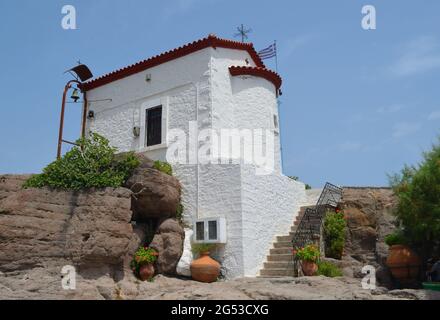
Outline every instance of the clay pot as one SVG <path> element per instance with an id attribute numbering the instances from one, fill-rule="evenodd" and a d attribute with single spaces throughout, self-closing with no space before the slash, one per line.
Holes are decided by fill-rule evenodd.
<path id="1" fill-rule="evenodd" d="M 419 276 L 421 261 L 417 254 L 408 247 L 404 245 L 394 245 L 390 247 L 388 256 L 386 262 L 386 264 L 392 273 L 393 277 L 401 281 L 414 280 Z"/>
<path id="2" fill-rule="evenodd" d="M 150 280 L 154 275 L 155 272 L 153 264 L 149 263 L 148 263 L 140 266 L 139 271 L 139 276 L 142 281 Z"/>
<path id="3" fill-rule="evenodd" d="M 302 266 L 302 270 L 305 276 L 313 276 L 318 270 L 318 266 L 315 262 L 309 261 L 303 261 L 301 262 Z"/>
<path id="4" fill-rule="evenodd" d="M 215 282 L 220 274 L 220 264 L 209 256 L 209 252 L 200 253 L 200 257 L 192 262 L 190 266 L 191 274 L 192 278 L 197 281 L 207 283 Z"/>

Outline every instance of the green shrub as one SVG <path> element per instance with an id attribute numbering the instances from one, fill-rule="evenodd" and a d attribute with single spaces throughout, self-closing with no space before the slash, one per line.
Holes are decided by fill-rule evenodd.
<path id="1" fill-rule="evenodd" d="M 399 245 L 404 245 L 408 242 L 407 241 L 402 231 L 397 231 L 395 232 L 390 234 L 385 237 L 385 242 L 388 246 Z"/>
<path id="2" fill-rule="evenodd" d="M 342 211 L 338 212 L 328 212 L 325 217 L 324 222 L 324 232 L 325 246 L 326 256 L 337 259 L 341 259 L 345 242 L 346 223 L 343 212 Z"/>
<path id="3" fill-rule="evenodd" d="M 287 177 L 295 181 L 299 181 L 299 177 L 297 176 L 289 176 Z M 308 190 L 312 189 L 312 186 L 306 183 L 305 185 L 305 189 Z"/>
<path id="4" fill-rule="evenodd" d="M 171 165 L 169 163 L 160 161 L 159 160 L 154 162 L 153 167 L 154 168 L 162 172 L 171 176 L 173 174 Z"/>
<path id="5" fill-rule="evenodd" d="M 296 252 L 296 257 L 301 260 L 304 261 L 316 262 L 319 260 L 320 256 L 320 252 L 316 245 L 314 245 L 310 244 L 300 249 Z"/>
<path id="6" fill-rule="evenodd" d="M 390 183 L 398 200 L 398 204 L 394 213 L 397 218 L 397 222 L 402 228 L 403 234 L 408 241 L 408 245 L 414 248 L 422 257 L 425 260 L 432 256 L 440 255 L 440 139 L 436 146 L 435 144 L 430 151 L 423 154 L 423 160 L 416 166 L 404 166 L 401 173 L 390 177 Z"/>
<path id="7" fill-rule="evenodd" d="M 180 204 L 179 202 L 179 204 L 176 211 L 176 218 L 179 222 L 180 223 L 182 224 L 183 222 L 183 217 L 184 207 L 181 202 Z"/>
<path id="8" fill-rule="evenodd" d="M 317 274 L 320 275 L 328 277 L 339 277 L 343 275 L 341 269 L 340 271 L 339 267 L 334 264 L 330 262 L 325 261 L 322 261 L 318 262 L 318 269 Z"/>
<path id="9" fill-rule="evenodd" d="M 78 190 L 91 188 L 114 187 L 119 187 L 129 178 L 135 168 L 139 165 L 139 161 L 133 153 L 128 153 L 118 159 L 115 158 L 116 148 L 111 147 L 108 140 L 96 133 L 92 133 L 89 139 L 80 139 L 76 142 L 78 146 L 74 147 L 61 158 L 53 162 L 46 167 L 41 174 L 34 175 L 25 182 L 23 188 L 39 188 L 47 186 L 55 189 Z"/>
<path id="10" fill-rule="evenodd" d="M 192 244 L 192 251 L 194 254 L 198 254 L 206 252 L 210 252 L 214 247 L 215 249 L 216 244 L 208 243 L 195 243 L 197 244 Z"/>

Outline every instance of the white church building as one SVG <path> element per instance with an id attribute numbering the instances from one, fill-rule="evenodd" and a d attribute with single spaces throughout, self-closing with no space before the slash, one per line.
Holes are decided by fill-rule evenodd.
<path id="1" fill-rule="evenodd" d="M 120 151 L 132 151 L 145 153 L 151 159 L 171 162 L 174 174 L 182 185 L 183 219 L 190 228 L 186 229 L 185 250 L 178 268 L 179 273 L 186 274 L 188 267 L 191 241 L 219 243 L 216 258 L 221 262 L 224 275 L 228 278 L 259 275 L 271 247 L 277 235 L 288 233 L 300 206 L 306 201 L 305 185 L 283 175 L 282 171 L 277 97 L 281 83 L 281 76 L 266 68 L 252 44 L 222 39 L 212 35 L 202 39 L 115 71 L 85 83 L 83 87 L 89 101 L 86 129 L 103 135 Z M 237 140 L 240 148 L 236 150 Z"/>

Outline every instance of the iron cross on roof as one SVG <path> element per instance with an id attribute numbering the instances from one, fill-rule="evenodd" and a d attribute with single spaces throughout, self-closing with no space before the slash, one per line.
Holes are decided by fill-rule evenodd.
<path id="1" fill-rule="evenodd" d="M 248 39 L 248 34 L 252 32 L 252 29 L 246 29 L 242 23 L 241 26 L 237 28 L 238 33 L 234 34 L 234 37 L 241 37 L 242 40 L 240 41 L 245 42 L 245 39 Z"/>

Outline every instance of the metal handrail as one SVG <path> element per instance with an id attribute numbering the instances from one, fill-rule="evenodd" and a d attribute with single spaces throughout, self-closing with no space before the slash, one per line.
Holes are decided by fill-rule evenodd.
<path id="1" fill-rule="evenodd" d="M 313 241 L 316 236 L 320 236 L 322 223 L 324 217 L 329 208 L 336 208 L 340 202 L 342 195 L 342 188 L 339 187 L 327 182 L 324 187 L 316 204 L 313 208 L 306 208 L 303 216 L 299 223 L 292 240 L 293 249 L 296 250 L 302 248 L 308 244 L 313 243 Z M 313 219 L 317 222 L 314 226 L 310 223 Z M 315 225 L 319 225 L 318 229 Z"/>

